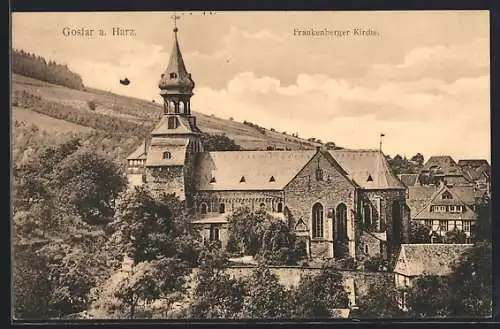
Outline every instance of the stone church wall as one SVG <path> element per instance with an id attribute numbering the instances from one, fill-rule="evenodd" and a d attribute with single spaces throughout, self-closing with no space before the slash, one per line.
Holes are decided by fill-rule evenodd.
<path id="1" fill-rule="evenodd" d="M 315 203 L 319 203 L 323 206 L 324 216 L 324 223 L 323 228 L 324 234 L 323 238 L 313 238 L 311 242 L 311 253 L 312 257 L 326 257 L 330 258 L 334 257 L 333 252 L 334 239 L 333 234 L 333 227 L 336 209 L 339 204 L 344 203 L 347 208 L 347 231 L 349 250 L 349 255 L 355 258 L 355 250 L 354 217 L 353 212 L 355 208 L 355 188 L 341 173 L 336 170 L 322 153 L 317 153 L 312 159 L 285 188 L 285 205 L 290 210 L 290 214 L 296 222 L 302 219 L 306 224 L 310 231 L 312 237 L 312 208 Z M 318 168 L 322 170 L 323 180 L 316 180 L 316 171 Z M 331 209 L 335 209 L 332 213 Z"/>
<path id="2" fill-rule="evenodd" d="M 378 214 L 379 224 L 379 231 L 381 232 L 385 231 L 387 234 L 387 240 L 388 254 L 401 243 L 407 243 L 409 236 L 409 212 L 406 206 L 406 191 L 402 189 L 400 190 L 396 189 L 388 190 L 362 190 L 361 197 L 365 200 L 369 200 L 373 208 L 374 212 Z M 392 212 L 393 202 L 397 202 L 400 208 L 401 230 L 401 236 L 397 237 L 393 236 L 393 214 Z"/>
<path id="3" fill-rule="evenodd" d="M 195 191 L 193 194 L 194 206 L 198 215 L 200 211 L 200 205 L 205 202 L 208 206 L 209 212 L 207 215 L 220 213 L 220 206 L 223 202 L 225 212 L 232 212 L 243 206 L 249 207 L 252 211 L 256 211 L 260 209 L 261 204 L 265 205 L 264 209 L 268 212 L 277 212 L 278 203 L 283 202 L 283 191 Z"/>
<path id="4" fill-rule="evenodd" d="M 146 168 L 146 182 L 149 188 L 155 193 L 174 193 L 178 196 L 181 201 L 185 199 L 184 183 L 183 166 L 172 166 L 170 167 L 150 167 Z"/>

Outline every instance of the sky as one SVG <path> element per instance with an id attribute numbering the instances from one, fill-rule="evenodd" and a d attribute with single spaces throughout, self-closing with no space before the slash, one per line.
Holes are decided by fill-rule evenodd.
<path id="1" fill-rule="evenodd" d="M 388 155 L 402 154 L 410 157 L 420 151 L 426 159 L 432 155 L 450 155 L 456 160 L 467 158 L 482 158 L 490 161 L 490 96 L 489 15 L 487 11 L 339 12 L 284 12 L 183 12 L 177 13 L 178 38 L 186 66 L 196 83 L 191 104 L 194 111 L 242 121 L 247 120 L 264 127 L 333 142 L 347 148 L 378 148 L 381 133 L 385 134 L 382 149 Z M 167 65 L 173 41 L 173 21 L 171 12 L 103 13 L 13 13 L 12 18 L 12 47 L 26 50 L 67 65 L 82 76 L 85 85 L 129 96 L 160 101 L 158 82 Z M 93 36 L 64 36 L 64 29 L 94 29 Z M 112 36 L 112 28 L 135 30 L 130 36 Z M 312 30 L 327 30 L 330 35 L 310 36 L 303 33 Z M 371 35 L 358 35 L 353 29 L 371 31 Z M 127 86 L 120 85 L 119 80 L 126 77 L 132 82 Z M 350 31 L 340 36 L 332 31 Z M 97 35 L 101 28 L 107 35 Z"/>

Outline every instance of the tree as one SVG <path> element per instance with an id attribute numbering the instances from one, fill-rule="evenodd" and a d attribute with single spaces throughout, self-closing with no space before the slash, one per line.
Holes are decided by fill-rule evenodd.
<path id="1" fill-rule="evenodd" d="M 492 310 L 492 264 L 491 243 L 483 242 L 466 250 L 460 259 L 453 266 L 451 275 L 445 277 L 433 276 L 423 276 L 415 280 L 408 293 L 407 302 L 410 314 L 415 317 L 474 316 L 491 316 Z"/>
<path id="2" fill-rule="evenodd" d="M 492 255 L 490 242 L 482 242 L 466 250 L 460 261 L 455 264 L 450 280 L 450 290 L 452 294 L 451 310 L 455 316 L 491 316 L 492 312 Z"/>
<path id="3" fill-rule="evenodd" d="M 224 252 L 214 244 L 210 244 L 204 248 L 200 257 L 200 265 L 199 270 L 195 278 L 196 284 L 192 300 L 189 307 L 190 318 L 201 319 L 224 319 L 237 318 L 242 309 L 245 292 L 244 286 L 242 282 L 231 277 L 224 272 L 224 268 L 227 264 L 227 258 Z"/>
<path id="4" fill-rule="evenodd" d="M 296 264 L 298 254 L 295 234 L 291 231 L 286 223 L 269 215 L 265 211 L 261 210 L 254 212 L 247 208 L 240 208 L 231 215 L 228 219 L 228 229 L 229 233 L 228 244 L 228 251 L 254 256 L 256 256 L 266 263 L 275 265 Z"/>
<path id="5" fill-rule="evenodd" d="M 29 207 L 33 201 L 46 201 L 54 196 L 50 185 L 53 178 L 55 166 L 64 159 L 78 150 L 81 146 L 81 141 L 76 138 L 72 138 L 54 147 L 49 147 L 41 151 L 41 154 L 31 159 L 25 163 L 14 167 L 14 203 L 16 208 Z"/>
<path id="6" fill-rule="evenodd" d="M 401 156 L 398 154 L 392 158 L 391 162 L 391 166 L 392 165 L 396 167 L 401 167 L 403 164 L 403 160 L 402 156 Z"/>
<path id="7" fill-rule="evenodd" d="M 293 301 L 294 305 L 292 315 L 293 318 L 331 318 L 331 309 L 338 308 L 348 308 L 348 296 L 343 285 L 343 279 L 341 274 L 335 269 L 328 266 L 324 266 L 319 274 L 315 275 L 310 275 L 302 277 L 297 288 L 295 290 L 293 296 Z"/>
<path id="8" fill-rule="evenodd" d="M 397 302 L 397 296 L 398 292 L 395 287 L 394 282 L 386 277 L 382 279 L 374 281 L 370 286 L 366 295 L 360 297 L 358 306 L 359 306 L 358 312 L 361 317 L 378 318 L 398 317 L 404 313 L 399 308 Z"/>
<path id="9" fill-rule="evenodd" d="M 412 287 L 409 289 L 406 300 L 409 311 L 412 317 L 444 317 L 452 315 L 450 311 L 451 292 L 449 288 L 449 277 L 433 276 L 421 276 L 413 281 Z"/>
<path id="10" fill-rule="evenodd" d="M 149 190 L 144 187 L 138 187 L 133 190 L 124 192 L 120 198 L 114 218 L 108 227 L 113 233 L 113 241 L 117 248 L 121 248 L 122 252 L 131 255 L 135 265 L 142 261 L 151 261 L 163 257 L 176 257 L 189 264 L 196 264 L 198 255 L 197 236 L 195 231 L 191 230 L 188 224 L 188 220 L 183 212 L 182 202 L 174 194 L 168 194 L 158 198 L 153 197 Z"/>
<path id="11" fill-rule="evenodd" d="M 54 170 L 55 174 L 52 181 L 53 189 L 57 191 L 59 201 L 63 204 L 74 206 L 77 213 L 90 223 L 95 224 L 101 223 L 105 224 L 110 220 L 113 215 L 115 199 L 118 195 L 126 186 L 126 180 L 121 170 L 112 160 L 86 150 L 81 150 L 73 153 L 58 163 Z"/>
<path id="12" fill-rule="evenodd" d="M 410 232 L 409 237 L 410 243 L 429 243 L 431 242 L 430 235 L 430 228 L 426 226 L 414 221 L 410 221 Z"/>
<path id="13" fill-rule="evenodd" d="M 13 262 L 13 274 L 12 278 L 13 282 L 13 318 L 18 319 L 31 320 L 38 319 L 38 320 L 50 318 L 54 314 L 51 314 L 49 297 L 51 289 L 48 273 L 49 269 L 44 258 L 36 254 L 31 246 L 23 247 L 18 245 L 14 247 Z"/>
<path id="14" fill-rule="evenodd" d="M 335 143 L 333 142 L 329 142 L 325 143 L 325 148 L 328 150 L 335 150 L 337 148 Z"/>
<path id="15" fill-rule="evenodd" d="M 205 151 L 237 151 L 241 149 L 241 147 L 235 143 L 235 141 L 231 139 L 224 134 L 218 135 L 203 134 L 201 137 L 202 144 Z"/>
<path id="16" fill-rule="evenodd" d="M 138 306 L 144 306 L 151 302 L 160 299 L 167 299 L 168 295 L 178 291 L 184 291 L 183 286 L 185 282 L 185 278 L 189 270 L 175 259 L 169 258 L 163 259 L 150 261 L 143 261 L 133 266 L 130 272 L 119 281 L 114 291 L 114 295 L 120 302 L 122 309 L 122 313 L 127 314 L 130 319 L 136 319 Z"/>
<path id="17" fill-rule="evenodd" d="M 422 167 L 424 162 L 424 158 L 422 154 L 420 153 L 416 153 L 411 159 L 411 161 L 415 162 L 420 167 Z"/>
<path id="18" fill-rule="evenodd" d="M 461 230 L 459 230 L 455 227 L 452 231 L 447 231 L 443 239 L 444 243 L 453 244 L 465 244 L 466 242 L 467 237 L 465 233 Z"/>
<path id="19" fill-rule="evenodd" d="M 246 255 L 256 256 L 260 248 L 260 243 L 259 238 L 261 237 L 264 230 L 264 223 L 267 217 L 266 213 L 263 211 L 252 212 L 249 208 L 238 208 L 233 214 L 228 217 L 228 230 L 229 234 L 228 239 L 228 252 L 239 252 Z"/>
<path id="20" fill-rule="evenodd" d="M 268 319 L 287 318 L 290 316 L 291 302 L 291 294 L 284 286 L 280 284 L 278 279 L 268 268 L 261 264 L 254 269 L 246 284 L 247 294 L 242 313 L 242 318 L 255 319 Z"/>
<path id="21" fill-rule="evenodd" d="M 263 234 L 260 240 L 260 246 L 258 254 L 265 263 L 275 265 L 292 265 L 297 262 L 298 252 L 296 249 L 296 237 L 294 233 L 290 231 L 288 225 L 281 220 L 272 218 L 270 218 L 265 223 Z"/>
<path id="22" fill-rule="evenodd" d="M 491 234 L 492 230 L 491 215 L 492 217 L 491 208 L 491 202 L 490 197 L 484 196 L 477 202 L 476 207 L 477 219 L 471 229 L 471 234 L 474 241 L 482 242 L 485 241 L 492 241 L 492 236 Z"/>

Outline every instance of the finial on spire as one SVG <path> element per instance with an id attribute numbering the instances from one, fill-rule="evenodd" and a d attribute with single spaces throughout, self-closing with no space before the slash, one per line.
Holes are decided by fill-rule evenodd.
<path id="1" fill-rule="evenodd" d="M 178 30 L 176 23 L 177 20 L 181 18 L 182 17 L 178 16 L 175 12 L 173 16 L 170 17 L 174 20 L 174 27 L 173 31 L 176 33 Z"/>

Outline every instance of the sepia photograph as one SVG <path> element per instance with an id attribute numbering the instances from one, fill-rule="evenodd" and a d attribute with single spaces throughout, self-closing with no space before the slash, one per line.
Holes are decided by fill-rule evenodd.
<path id="1" fill-rule="evenodd" d="M 492 317 L 490 74 L 490 13 L 486 11 L 262 11 L 96 12 L 14 12 L 11 16 L 11 271 L 12 321 L 85 320 L 265 320 L 318 321 L 348 319 L 483 319 Z"/>

